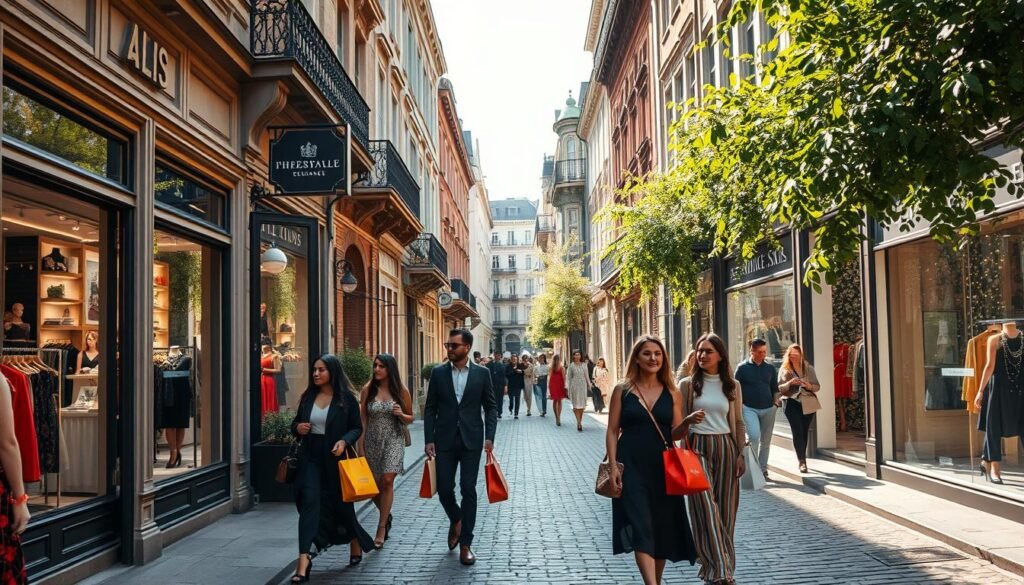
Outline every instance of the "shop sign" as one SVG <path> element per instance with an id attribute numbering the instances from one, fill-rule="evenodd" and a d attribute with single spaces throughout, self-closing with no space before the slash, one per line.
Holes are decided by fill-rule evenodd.
<path id="1" fill-rule="evenodd" d="M 126 63 L 161 89 L 166 90 L 168 86 L 169 52 L 135 23 L 131 23 L 128 27 L 128 35 L 124 57 Z"/>
<path id="2" fill-rule="evenodd" d="M 789 234 L 785 234 L 779 241 L 780 246 L 776 248 L 765 244 L 760 245 L 754 256 L 741 264 L 737 264 L 737 259 L 730 259 L 726 264 L 727 273 L 729 281 L 729 287 L 758 280 L 792 269 L 793 265 L 792 240 Z"/>
<path id="3" fill-rule="evenodd" d="M 261 228 L 261 241 L 271 243 L 284 250 L 300 256 L 305 256 L 307 251 L 304 236 L 305 229 L 269 223 L 262 223 Z"/>
<path id="4" fill-rule="evenodd" d="M 333 193 L 340 189 L 347 191 L 349 148 L 348 140 L 334 127 L 323 127 L 303 128 L 283 128 L 277 138 L 271 141 L 269 174 L 270 182 L 276 186 L 278 195 L 312 194 L 321 195 Z"/>

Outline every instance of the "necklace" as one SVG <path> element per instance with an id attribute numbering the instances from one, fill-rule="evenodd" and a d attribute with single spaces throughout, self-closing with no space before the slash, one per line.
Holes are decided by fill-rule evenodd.
<path id="1" fill-rule="evenodd" d="M 1004 369 L 1008 379 L 1011 384 L 1011 391 L 1018 391 L 1018 386 L 1017 382 L 1020 376 L 1024 360 L 1021 359 L 1024 357 L 1024 342 L 1015 350 L 1011 350 L 1009 344 L 1010 338 L 1003 332 L 1000 337 L 1000 341 L 1003 354 Z M 1015 340 L 1020 342 L 1020 335 L 1018 335 Z"/>

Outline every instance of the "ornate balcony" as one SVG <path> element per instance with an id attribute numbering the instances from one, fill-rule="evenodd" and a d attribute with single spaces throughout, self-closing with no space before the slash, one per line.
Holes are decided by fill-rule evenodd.
<path id="1" fill-rule="evenodd" d="M 500 293 L 493 295 L 492 300 L 494 302 L 519 301 L 518 300 L 526 298 L 526 295 L 522 295 L 515 293 Z"/>
<path id="2" fill-rule="evenodd" d="M 428 233 L 422 233 L 406 248 L 405 268 L 410 279 L 405 288 L 411 296 L 420 297 L 444 287 L 450 286 L 448 275 L 448 264 L 447 253 L 435 236 Z"/>
<path id="3" fill-rule="evenodd" d="M 555 207 L 560 208 L 566 205 L 575 203 L 582 204 L 584 200 L 584 184 L 586 176 L 586 159 L 579 158 L 556 161 L 554 169 L 554 182 L 545 189 L 545 200 Z"/>
<path id="4" fill-rule="evenodd" d="M 420 208 L 420 189 L 393 144 L 386 140 L 369 142 L 369 152 L 373 161 L 373 167 L 354 185 L 353 196 L 342 200 L 342 213 L 353 220 L 356 224 L 378 237 L 388 232 L 404 245 L 410 244 L 421 233 L 422 225 L 419 220 Z"/>
<path id="5" fill-rule="evenodd" d="M 536 227 L 536 242 L 540 249 L 546 250 L 550 244 L 554 243 L 555 229 L 555 225 L 553 216 L 549 214 L 543 214 L 537 216 Z"/>
<path id="6" fill-rule="evenodd" d="M 585 180 L 586 172 L 586 159 L 581 158 L 564 160 L 555 163 L 555 184 L 582 182 Z"/>
<path id="7" fill-rule="evenodd" d="M 254 76 L 260 78 L 282 78 L 296 86 L 306 85 L 291 70 L 290 64 L 297 66 L 339 117 L 351 126 L 353 141 L 366 150 L 369 143 L 369 107 L 350 78 L 333 50 L 302 3 L 297 0 L 252 0 L 250 42 L 250 51 L 257 62 L 286 66 L 265 68 L 261 71 L 254 71 Z"/>
<path id="8" fill-rule="evenodd" d="M 479 322 L 479 315 L 476 310 L 476 301 L 474 296 L 471 292 L 467 283 L 460 279 L 451 279 L 451 287 L 453 302 L 451 306 L 444 310 L 444 316 L 461 321 L 463 321 L 468 317 L 472 319 L 474 328 Z"/>

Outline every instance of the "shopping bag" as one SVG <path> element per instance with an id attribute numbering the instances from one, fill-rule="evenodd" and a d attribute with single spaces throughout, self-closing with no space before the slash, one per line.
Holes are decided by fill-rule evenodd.
<path id="1" fill-rule="evenodd" d="M 424 466 L 419 495 L 422 498 L 430 499 L 437 493 L 436 483 L 436 466 L 435 459 L 431 457 L 427 457 Z"/>
<path id="2" fill-rule="evenodd" d="M 701 463 L 699 454 L 691 449 L 689 443 L 689 437 L 687 437 L 684 447 L 676 447 L 672 446 L 663 451 L 666 493 L 670 495 L 691 495 L 710 489 L 710 485 Z"/>
<path id="3" fill-rule="evenodd" d="M 488 452 L 485 467 L 485 475 L 487 487 L 488 501 L 492 504 L 501 502 L 508 499 L 508 485 L 498 462 L 496 458 L 492 452 Z"/>
<path id="4" fill-rule="evenodd" d="M 751 490 L 759 490 L 765 487 L 766 483 L 764 476 L 759 463 L 749 444 L 743 450 L 743 455 L 746 465 L 746 469 L 744 474 L 741 479 L 741 488 Z"/>
<path id="5" fill-rule="evenodd" d="M 339 474 L 341 479 L 342 496 L 343 502 L 354 502 L 369 499 L 378 495 L 379 491 L 365 457 L 358 457 L 353 455 L 338 461 Z"/>

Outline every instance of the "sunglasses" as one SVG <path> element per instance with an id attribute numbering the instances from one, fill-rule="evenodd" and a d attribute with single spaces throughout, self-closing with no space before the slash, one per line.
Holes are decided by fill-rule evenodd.
<path id="1" fill-rule="evenodd" d="M 459 347 L 464 345 L 468 345 L 469 344 L 461 343 L 454 343 L 448 342 L 443 344 L 444 347 L 449 350 L 458 348 Z"/>

